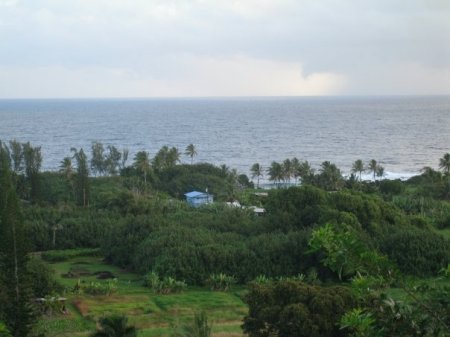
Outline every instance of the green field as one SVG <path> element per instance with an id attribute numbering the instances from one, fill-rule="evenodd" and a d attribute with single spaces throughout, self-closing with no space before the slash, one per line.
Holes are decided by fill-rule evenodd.
<path id="1" fill-rule="evenodd" d="M 96 320 L 101 317 L 112 314 L 124 314 L 129 318 L 129 322 L 139 328 L 139 337 L 150 336 L 168 336 L 172 330 L 172 327 L 192 320 L 194 312 L 204 310 L 213 326 L 213 332 L 215 336 L 243 336 L 240 326 L 247 309 L 241 298 L 245 288 L 236 287 L 227 292 L 210 291 L 204 288 L 190 288 L 182 293 L 169 295 L 160 295 L 152 293 L 149 289 L 142 286 L 142 280 L 138 275 L 124 271 L 116 267 L 103 263 L 100 257 L 78 257 L 68 261 L 50 264 L 56 273 L 57 279 L 65 288 L 63 296 L 67 297 L 67 314 L 56 314 L 44 316 L 39 324 L 39 328 L 44 330 L 47 336 L 87 336 L 95 330 Z M 108 281 L 96 279 L 96 272 L 111 272 L 117 280 L 118 290 L 113 295 L 107 296 L 76 295 L 71 292 L 79 278 L 82 283 L 91 281 L 102 282 Z M 67 276 L 70 271 L 72 275 Z"/>

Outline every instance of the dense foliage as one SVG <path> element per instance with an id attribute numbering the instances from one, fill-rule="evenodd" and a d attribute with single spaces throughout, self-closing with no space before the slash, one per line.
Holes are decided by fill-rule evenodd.
<path id="1" fill-rule="evenodd" d="M 180 281 L 192 285 L 207 285 L 216 290 L 226 290 L 232 283 L 245 284 L 253 280 L 249 296 L 250 313 L 244 325 L 250 336 L 268 336 L 272 333 L 284 336 L 340 335 L 350 331 L 356 334 L 366 321 L 368 329 L 382 322 L 392 325 L 387 336 L 398 327 L 385 312 L 397 310 L 402 315 L 423 323 L 420 332 L 428 328 L 413 310 L 396 302 L 389 307 L 380 294 L 371 294 L 374 306 L 358 297 L 358 307 L 353 307 L 354 299 L 345 289 L 314 286 L 296 282 L 302 280 L 322 284 L 329 282 L 350 282 L 388 287 L 399 272 L 408 276 L 431 277 L 449 266 L 450 260 L 450 242 L 439 231 L 450 227 L 450 179 L 446 156 L 439 162 L 442 173 L 428 168 L 420 175 L 405 182 L 382 180 L 384 168 L 373 159 L 367 166 L 359 159 L 352 166 L 352 175 L 347 180 L 333 163 L 325 161 L 316 172 L 309 163 L 295 158 L 273 163 L 266 169 L 257 163 L 250 168 L 257 185 L 266 172 L 276 188 L 257 194 L 247 176 L 227 167 L 193 162 L 198 150 L 191 143 L 185 150 L 191 164 L 180 164 L 180 153 L 176 148 L 165 146 L 152 158 L 146 151 L 139 151 L 127 167 L 128 151 L 94 142 L 90 159 L 83 149 L 72 149 L 72 156 L 63 158 L 59 172 L 39 172 L 42 159 L 39 147 L 12 141 L 7 148 L 3 145 L 0 176 L 0 264 L 0 319 L 14 335 L 24 334 L 28 328 L 27 306 L 31 296 L 44 297 L 58 289 L 50 273 L 38 259 L 28 260 L 28 250 L 39 251 L 44 259 L 54 262 L 74 257 L 79 251 L 57 251 L 61 249 L 83 248 L 92 254 L 101 254 L 109 262 L 147 276 L 148 286 L 160 293 L 170 292 Z M 215 204 L 193 209 L 184 202 L 184 194 L 192 190 L 207 191 L 215 196 Z M 417 295 L 445 316 L 449 303 L 438 304 L 437 294 L 444 294 L 446 290 L 441 289 Z M 99 284 L 87 285 L 85 292 L 105 293 Z M 373 182 L 360 181 L 363 171 L 371 172 Z M 264 216 L 257 216 L 250 206 L 264 207 Z M 243 207 L 230 206 L 223 202 L 239 200 Z M 22 316 L 25 322 L 23 330 L 17 325 Z M 25 290 L 18 295 L 14 290 L 17 285 Z M 29 286 L 30 277 L 36 280 L 34 287 Z M 339 321 L 344 330 L 337 330 Z M 14 252 L 14 244 L 21 248 Z"/>
<path id="2" fill-rule="evenodd" d="M 246 301 L 249 306 L 249 314 L 244 318 L 243 330 L 251 337 L 268 337 L 272 336 L 289 337 L 293 336 L 304 337 L 330 337 L 346 335 L 336 326 L 343 314 L 357 303 L 349 289 L 344 287 L 325 287 L 309 285 L 301 282 L 287 281 L 280 281 L 266 284 L 252 284 L 246 297 Z"/>

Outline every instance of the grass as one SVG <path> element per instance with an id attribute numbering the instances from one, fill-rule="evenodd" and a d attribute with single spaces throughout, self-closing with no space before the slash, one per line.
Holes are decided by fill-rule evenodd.
<path id="1" fill-rule="evenodd" d="M 437 230 L 438 234 L 439 233 L 443 236 L 449 240 L 450 240 L 450 229 L 444 229 L 440 230 Z"/>
<path id="2" fill-rule="evenodd" d="M 208 320 L 213 324 L 213 335 L 223 337 L 237 337 L 243 336 L 240 326 L 247 309 L 241 298 L 245 290 L 240 287 L 233 288 L 228 292 L 219 292 L 211 291 L 205 288 L 189 287 L 187 291 L 179 294 L 165 295 L 154 294 L 147 288 L 142 286 L 142 281 L 139 276 L 103 262 L 100 257 L 86 256 L 73 258 L 69 260 L 50 264 L 55 271 L 57 279 L 65 288 L 64 296 L 68 298 L 67 305 L 68 315 L 59 314 L 42 319 L 38 326 L 40 330 L 45 331 L 47 336 L 87 336 L 95 330 L 95 323 L 100 317 L 112 314 L 122 314 L 128 316 L 130 324 L 134 324 L 139 330 L 139 337 L 162 336 L 169 336 L 172 330 L 172 326 L 188 322 L 193 318 L 194 312 L 203 310 L 207 312 Z M 118 292 L 110 296 L 102 296 L 76 295 L 71 292 L 79 278 L 81 283 L 93 281 L 107 282 L 96 278 L 95 272 L 111 272 L 118 281 Z M 72 277 L 67 277 L 68 272 L 72 272 Z"/>

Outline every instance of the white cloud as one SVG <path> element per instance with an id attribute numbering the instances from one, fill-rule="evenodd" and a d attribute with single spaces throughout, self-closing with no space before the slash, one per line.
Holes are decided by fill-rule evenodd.
<path id="1" fill-rule="evenodd" d="M 240 55 L 229 58 L 221 58 L 205 57 L 188 59 L 187 66 L 189 77 L 188 81 L 183 80 L 183 90 L 193 96 L 200 95 L 204 92 L 211 96 L 219 95 L 236 96 L 258 96 L 273 95 L 277 96 L 304 95 L 325 95 L 338 93 L 345 87 L 345 80 L 343 76 L 331 73 L 316 73 L 305 76 L 303 72 L 301 64 L 260 59 L 256 59 Z"/>
<path id="2" fill-rule="evenodd" d="M 0 7 L 13 7 L 17 5 L 18 4 L 18 0 L 0 0 Z"/>
<path id="3" fill-rule="evenodd" d="M 381 0 L 374 2 L 355 0 L 141 0 L 35 0 L 31 1 L 0 0 L 0 68 L 14 83 L 23 83 L 23 72 L 44 77 L 33 79 L 34 83 L 47 82 L 46 86 L 38 89 L 51 97 L 53 87 L 45 74 L 52 74 L 55 83 L 62 78 L 72 78 L 74 87 L 67 85 L 54 88 L 56 96 L 72 96 L 80 94 L 110 96 L 175 95 L 287 95 L 385 93 L 387 87 L 395 93 L 450 93 L 445 76 L 450 65 L 450 0 Z M 0 96 L 24 96 L 24 87 L 17 86 L 14 92 L 3 84 Z M 123 72 L 121 76 L 109 72 L 118 69 Z M 103 84 L 103 78 L 110 78 L 112 82 Z M 87 78 L 85 85 L 75 85 Z M 412 78 L 408 82 L 401 78 Z"/>
<path id="4" fill-rule="evenodd" d="M 67 68 L 59 66 L 24 68 L 0 68 L 0 75 L 3 80 L 0 84 L 0 92 L 2 97 L 118 97 L 216 96 L 256 96 L 325 95 L 338 94 L 345 86 L 345 78 L 341 75 L 329 73 L 317 73 L 304 76 L 301 65 L 294 63 L 284 63 L 267 60 L 252 59 L 244 56 L 238 56 L 227 59 L 204 58 L 185 55 L 175 60 L 178 64 L 179 73 L 168 77 L 155 77 L 148 73 L 139 73 L 131 69 L 119 68 Z"/>
<path id="5" fill-rule="evenodd" d="M 400 65 L 393 65 L 377 66 L 367 70 L 364 75 L 357 73 L 352 76 L 353 81 L 351 85 L 347 90 L 356 94 L 369 95 L 389 95 L 393 94 L 404 95 L 446 95 L 450 94 L 450 66 L 444 67 L 432 67 L 417 63 L 405 63 Z"/>

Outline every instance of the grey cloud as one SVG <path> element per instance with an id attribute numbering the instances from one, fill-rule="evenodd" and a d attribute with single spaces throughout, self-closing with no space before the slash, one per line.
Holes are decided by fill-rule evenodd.
<path id="1" fill-rule="evenodd" d="M 0 23 L 0 67 L 50 67 L 59 66 L 71 69 L 96 67 L 127 70 L 133 76 L 148 80 L 176 81 L 180 76 L 193 76 L 179 60 L 188 54 L 198 58 L 232 59 L 237 55 L 246 55 L 249 59 L 301 64 L 305 76 L 321 73 L 334 73 L 347 78 L 348 87 L 344 92 L 349 94 L 357 92 L 374 93 L 382 90 L 382 79 L 364 82 L 364 78 L 391 78 L 396 72 L 392 70 L 415 63 L 424 79 L 413 86 L 407 85 L 392 88 L 397 91 L 419 93 L 433 77 L 444 86 L 445 78 L 438 76 L 440 68 L 445 75 L 450 63 L 450 2 L 443 0 L 391 0 L 369 1 L 351 0 L 343 1 L 321 0 L 249 0 L 245 1 L 223 0 L 178 0 L 150 1 L 88 0 L 56 1 L 46 0 L 24 1 L 1 0 Z"/>

